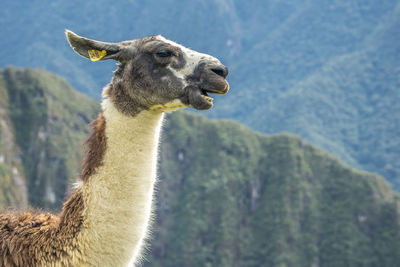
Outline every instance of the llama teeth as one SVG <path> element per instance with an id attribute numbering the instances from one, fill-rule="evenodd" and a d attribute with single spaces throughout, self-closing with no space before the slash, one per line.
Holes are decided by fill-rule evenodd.
<path id="1" fill-rule="evenodd" d="M 212 97 L 202 95 L 203 99 L 204 99 L 209 102 L 213 102 L 213 98 L 210 98 Z"/>

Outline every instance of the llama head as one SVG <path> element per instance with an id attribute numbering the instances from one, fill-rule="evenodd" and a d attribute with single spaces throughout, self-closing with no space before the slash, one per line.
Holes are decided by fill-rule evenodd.
<path id="1" fill-rule="evenodd" d="M 110 59 L 118 61 L 118 68 L 115 72 L 111 83 L 105 88 L 103 95 L 111 100 L 121 112 L 130 115 L 134 115 L 143 110 L 167 111 L 183 107 L 193 107 L 200 110 L 211 108 L 213 100 L 207 93 L 224 94 L 229 91 L 229 85 L 225 78 L 229 70 L 217 59 L 209 55 L 200 53 L 192 50 L 159 36 L 151 36 L 133 40 L 114 43 L 95 41 L 75 34 L 67 30 L 66 35 L 71 47 L 80 55 L 95 61 Z"/>

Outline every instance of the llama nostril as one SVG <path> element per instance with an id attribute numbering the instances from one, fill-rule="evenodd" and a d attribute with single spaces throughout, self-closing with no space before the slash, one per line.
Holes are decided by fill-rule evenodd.
<path id="1" fill-rule="evenodd" d="M 219 67 L 215 67 L 211 68 L 211 71 L 220 76 L 224 78 L 228 75 L 228 69 L 224 66 L 217 66 Z"/>

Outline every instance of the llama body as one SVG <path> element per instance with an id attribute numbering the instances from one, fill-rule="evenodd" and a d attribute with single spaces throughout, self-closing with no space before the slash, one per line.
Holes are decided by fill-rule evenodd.
<path id="1" fill-rule="evenodd" d="M 64 205 L 60 215 L 23 213 L 0 215 L 0 266 L 126 266 L 139 260 L 145 241 L 151 219 L 153 192 L 156 176 L 157 151 L 160 132 L 164 112 L 184 107 L 193 107 L 197 109 L 209 109 L 212 105 L 212 100 L 206 92 L 226 93 L 229 87 L 225 79 L 228 71 L 215 58 L 190 50 L 158 36 L 117 43 L 103 43 L 78 36 L 67 31 L 68 40 L 76 52 L 93 60 L 91 53 L 98 53 L 94 60 L 113 59 L 118 60 L 120 64 L 111 83 L 103 90 L 102 112 L 92 124 L 93 132 L 87 141 L 87 149 L 81 174 L 81 181 Z"/>

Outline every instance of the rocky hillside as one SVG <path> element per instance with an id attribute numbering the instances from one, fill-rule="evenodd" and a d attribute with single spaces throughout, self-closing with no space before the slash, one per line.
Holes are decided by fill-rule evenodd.
<path id="1" fill-rule="evenodd" d="M 13 125 L 10 117 L 8 104 L 9 102 L 8 93 L 4 85 L 4 80 L 2 75 L 0 75 L 0 207 L 7 205 L 11 205 L 19 207 L 23 207 L 27 206 L 27 195 L 26 180 L 20 158 L 20 151 L 15 139 Z"/>
<path id="2" fill-rule="evenodd" d="M 1 186 L 4 195 L 0 199 L 0 204 L 16 204 L 24 206 L 28 203 L 32 206 L 55 209 L 59 208 L 67 190 L 67 185 L 73 181 L 78 172 L 81 152 L 80 145 L 83 141 L 88 131 L 87 125 L 99 110 L 99 104 L 72 89 L 64 80 L 59 77 L 40 70 L 8 68 L 0 72 L 0 126 L 0 174 L 3 178 L 0 183 L 7 181 L 8 185 Z M 10 188 L 11 184 L 16 186 Z"/>
<path id="3" fill-rule="evenodd" d="M 176 112 L 167 116 L 163 132 L 160 159 L 158 188 L 152 239 L 144 266 L 333 266 L 400 266 L 400 196 L 392 191 L 386 182 L 379 176 L 354 170 L 328 154 L 296 137 L 287 134 L 272 136 L 256 133 L 235 122 L 209 119 L 185 112 Z M 1 72 L 0 134 L 0 206 L 11 205 L 29 205 L 55 209 L 59 208 L 68 186 L 76 175 L 87 123 L 99 110 L 98 104 L 76 92 L 57 76 L 38 70 L 9 68 Z"/>
<path id="4" fill-rule="evenodd" d="M 256 133 L 238 124 L 229 121 L 211 120 L 185 113 L 176 113 L 167 120 L 162 148 L 157 211 L 157 219 L 154 225 L 154 238 L 151 249 L 149 266 L 303 266 L 400 266 L 400 199 L 398 194 L 394 193 L 383 179 L 375 175 L 354 170 L 321 150 L 291 135 L 268 136 Z"/>

